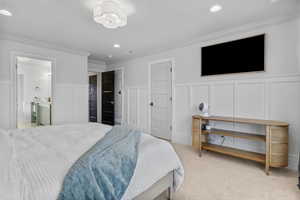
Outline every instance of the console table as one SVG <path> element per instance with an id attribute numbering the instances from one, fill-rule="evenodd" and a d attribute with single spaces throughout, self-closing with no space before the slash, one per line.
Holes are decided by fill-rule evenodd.
<path id="1" fill-rule="evenodd" d="M 265 171 L 268 176 L 269 173 L 269 167 L 288 167 L 288 128 L 289 124 L 284 122 L 268 120 L 250 119 L 242 118 L 238 118 L 215 116 L 206 117 L 198 115 L 194 115 L 192 129 L 193 133 L 192 142 L 193 147 L 199 150 L 199 154 L 201 157 L 202 150 L 206 150 L 220 153 L 236 157 L 250 160 L 265 164 Z M 266 147 L 266 151 L 264 154 L 227 147 L 221 145 L 209 144 L 207 138 L 209 134 L 213 134 L 218 135 L 244 139 L 258 141 L 262 142 Z M 209 121 L 220 122 L 238 123 L 245 124 L 260 125 L 265 127 L 266 132 L 262 135 L 221 129 L 202 130 L 202 125 L 207 125 Z"/>

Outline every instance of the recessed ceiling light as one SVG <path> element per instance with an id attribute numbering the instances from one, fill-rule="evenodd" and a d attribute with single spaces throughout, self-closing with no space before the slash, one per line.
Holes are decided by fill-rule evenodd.
<path id="1" fill-rule="evenodd" d="M 114 56 L 112 55 L 108 55 L 108 58 L 112 58 Z"/>
<path id="2" fill-rule="evenodd" d="M 10 11 L 3 9 L 0 10 L 0 15 L 8 16 L 12 16 L 12 13 Z"/>
<path id="3" fill-rule="evenodd" d="M 114 44 L 114 48 L 120 48 L 120 44 Z"/>
<path id="4" fill-rule="evenodd" d="M 210 8 L 210 12 L 214 13 L 217 12 L 221 11 L 223 9 L 221 5 L 217 4 L 215 5 L 214 5 Z"/>

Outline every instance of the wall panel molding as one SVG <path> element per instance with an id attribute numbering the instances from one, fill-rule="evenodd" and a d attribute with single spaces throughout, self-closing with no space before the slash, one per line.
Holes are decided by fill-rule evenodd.
<path id="1" fill-rule="evenodd" d="M 268 78 L 256 78 L 236 80 L 208 81 L 204 81 L 197 83 L 175 84 L 174 103 L 175 109 L 173 113 L 173 118 L 175 122 L 172 138 L 172 142 L 191 145 L 191 115 L 199 113 L 197 106 L 201 101 L 206 102 L 211 106 L 212 112 L 221 113 L 234 117 L 242 117 L 279 120 L 286 121 L 291 124 L 290 135 L 290 151 L 289 156 L 290 164 L 289 168 L 296 169 L 298 160 L 297 154 L 300 150 L 297 146 L 300 142 L 300 126 L 296 121 L 300 119 L 300 104 L 295 102 L 300 102 L 300 74 L 295 75 L 273 76 L 268 76 Z M 143 113 L 149 112 L 148 99 L 147 93 L 148 87 L 127 87 L 127 103 L 128 109 L 127 116 L 136 118 L 136 124 L 130 124 L 133 119 L 128 118 L 127 123 L 134 126 L 142 130 L 146 130 L 150 131 L 149 123 L 141 123 Z M 224 145 L 260 152 L 264 151 L 264 146 L 248 141 L 239 141 L 228 138 Z M 220 124 L 221 127 L 237 130 L 263 134 L 265 130 L 261 127 L 254 127 L 245 125 L 231 124 Z M 285 107 L 277 108 L 276 106 L 282 105 L 286 102 L 289 102 L 289 106 L 293 109 L 294 114 L 290 115 L 284 113 Z M 221 140 L 217 138 L 213 138 L 213 142 L 219 143 Z M 134 90 L 134 96 L 129 97 L 128 94 Z M 136 114 L 130 113 L 130 107 L 133 110 Z M 281 91 L 287 93 L 286 95 L 281 95 Z M 222 101 L 228 102 L 222 105 Z M 288 94 L 290 100 L 286 99 Z M 133 102 L 132 98 L 136 99 Z"/>
<path id="2" fill-rule="evenodd" d="M 53 96 L 53 122 L 54 124 L 77 123 L 88 122 L 88 84 L 58 84 L 57 82 Z"/>
<path id="3" fill-rule="evenodd" d="M 9 129 L 11 124 L 11 120 L 10 122 L 11 116 L 11 107 L 6 105 L 10 105 L 10 92 L 11 82 L 9 81 L 0 81 L 0 95 L 1 93 L 0 102 L 0 128 Z"/>

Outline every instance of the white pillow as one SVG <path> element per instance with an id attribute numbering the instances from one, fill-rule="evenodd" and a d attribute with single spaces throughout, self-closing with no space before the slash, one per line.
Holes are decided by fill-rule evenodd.
<path id="1" fill-rule="evenodd" d="M 4 130 L 0 129 L 0 199 L 11 199 L 12 187 L 10 183 L 9 176 L 9 171 L 10 167 L 9 167 L 11 160 L 12 162 L 13 149 L 11 139 L 8 133 Z"/>

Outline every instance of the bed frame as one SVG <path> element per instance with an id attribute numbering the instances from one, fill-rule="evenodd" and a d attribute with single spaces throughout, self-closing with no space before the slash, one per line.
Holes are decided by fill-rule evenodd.
<path id="1" fill-rule="evenodd" d="M 174 175 L 174 171 L 172 171 L 158 181 L 148 189 L 147 190 L 136 197 L 135 196 L 134 200 L 153 200 L 159 196 L 164 192 L 167 191 L 168 193 L 168 200 L 172 200 L 173 196 L 173 187 Z"/>

